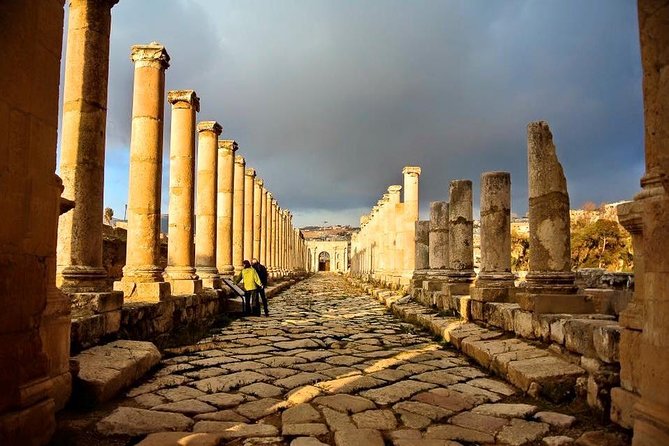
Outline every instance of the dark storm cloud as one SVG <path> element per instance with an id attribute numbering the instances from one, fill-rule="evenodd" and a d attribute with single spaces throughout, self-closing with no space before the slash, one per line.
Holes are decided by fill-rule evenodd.
<path id="1" fill-rule="evenodd" d="M 124 0 L 114 7 L 110 79 L 108 151 L 128 151 L 133 67 L 128 58 L 130 44 L 157 40 L 164 43 L 173 59 L 167 75 L 168 88 L 195 88 L 202 100 L 201 120 L 217 119 L 225 129 L 224 137 L 236 139 L 250 166 L 256 167 L 282 205 L 294 211 L 298 225 L 323 222 L 355 223 L 362 209 L 371 207 L 390 184 L 400 184 L 403 165 L 422 165 L 421 200 L 425 211 L 430 200 L 446 199 L 449 179 L 472 178 L 477 189 L 480 172 L 503 169 L 512 172 L 514 211 L 524 215 L 527 205 L 525 127 L 530 120 L 545 119 L 550 123 L 568 180 L 574 208 L 586 201 L 615 201 L 634 195 L 642 169 L 642 112 L 635 4 L 624 0 L 518 1 L 401 1 L 385 0 L 349 1 L 230 1 Z M 109 172 L 122 172 L 127 166 L 110 166 L 126 157 L 108 156 Z M 114 190 L 107 201 L 123 203 L 127 192 Z"/>

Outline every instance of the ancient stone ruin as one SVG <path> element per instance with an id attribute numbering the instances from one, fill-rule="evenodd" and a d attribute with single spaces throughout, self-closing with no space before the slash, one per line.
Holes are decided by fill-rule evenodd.
<path id="1" fill-rule="evenodd" d="M 665 0 L 637 0 L 642 59 L 645 130 L 645 171 L 637 197 L 617 207 L 620 223 L 633 235 L 635 291 L 630 303 L 614 304 L 611 290 L 579 285 L 570 260 L 569 190 L 549 125 L 539 120 L 527 126 L 530 256 L 526 281 L 517 281 L 510 264 L 510 174 L 486 171 L 481 177 L 481 267 L 475 265 L 472 181 L 444 179 L 444 198 L 430 204 L 430 220 L 419 221 L 419 166 L 405 166 L 401 185 L 389 185 L 349 243 L 307 243 L 292 216 L 251 165 L 252 157 L 239 154 L 244 142 L 222 138 L 224 127 L 212 117 L 199 120 L 200 98 L 194 89 L 164 91 L 169 64 L 178 64 L 158 41 L 130 47 L 133 75 L 126 252 L 121 277 L 112 278 L 103 262 L 103 193 L 111 10 L 118 0 L 70 0 L 66 60 L 60 60 L 65 0 L 1 1 L 0 6 L 0 53 L 5 61 L 0 70 L 0 203 L 6 217 L 0 223 L 0 445 L 88 444 L 176 445 L 181 444 L 314 445 L 559 444 L 652 446 L 669 444 L 669 179 L 669 67 L 669 3 Z M 225 282 L 253 257 L 268 267 L 272 316 L 239 319 L 240 301 Z M 160 225 L 163 150 L 169 150 L 169 219 L 165 257 Z M 56 160 L 61 62 L 65 64 L 60 160 Z M 329 269 L 349 272 L 349 278 L 322 274 L 300 281 L 320 268 L 322 252 L 329 252 Z M 170 147 L 163 147 L 164 102 L 170 104 Z M 108 410 L 79 417 L 68 410 L 92 410 L 104 402 Z M 561 412 L 587 406 L 575 418 Z M 79 439 L 69 444 L 65 432 Z"/>

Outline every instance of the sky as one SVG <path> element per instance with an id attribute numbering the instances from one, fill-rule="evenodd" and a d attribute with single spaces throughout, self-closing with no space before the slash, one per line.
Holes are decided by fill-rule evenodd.
<path id="1" fill-rule="evenodd" d="M 392 184 L 401 184 L 403 165 L 421 165 L 420 189 L 421 219 L 429 218 L 429 201 L 448 200 L 448 185 L 453 178 L 473 180 L 475 214 L 478 210 L 480 173 L 493 170 L 512 173 L 512 212 L 521 216 L 528 212 L 526 128 L 529 121 L 548 120 L 567 179 L 573 209 L 588 201 L 599 203 L 632 199 L 643 171 L 643 114 L 636 4 L 628 0 L 422 0 L 121 0 L 112 10 L 112 19 L 105 175 L 105 204 L 121 219 L 127 196 L 133 73 L 129 46 L 159 40 L 172 58 L 166 74 L 167 89 L 194 89 L 202 101 L 198 120 L 216 120 L 224 127 L 223 139 L 235 139 L 249 167 L 254 167 L 283 208 L 292 210 L 295 225 L 357 224 Z M 166 107 L 162 209 L 168 209 L 170 111 Z"/>

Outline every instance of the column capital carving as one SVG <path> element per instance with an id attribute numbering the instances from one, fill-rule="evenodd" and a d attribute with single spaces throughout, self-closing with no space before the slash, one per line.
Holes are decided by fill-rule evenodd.
<path id="1" fill-rule="evenodd" d="M 267 193 L 268 199 L 273 200 L 273 195 L 272 193 L 268 191 Z"/>
<path id="2" fill-rule="evenodd" d="M 236 155 L 234 160 L 235 164 L 239 164 L 240 165 L 245 166 L 245 159 L 244 157 L 240 155 Z"/>
<path id="3" fill-rule="evenodd" d="M 417 176 L 421 174 L 421 168 L 417 166 L 405 166 L 402 171 L 402 172 L 405 176 L 406 174 L 413 175 L 417 175 Z"/>
<path id="4" fill-rule="evenodd" d="M 247 176 L 251 176 L 251 177 L 255 178 L 256 174 L 256 170 L 252 168 L 247 168 L 245 171 L 245 175 Z"/>
<path id="5" fill-rule="evenodd" d="M 234 140 L 219 140 L 218 142 L 218 146 L 219 150 L 225 150 L 229 151 L 233 153 L 238 149 L 238 145 L 236 141 Z"/>
<path id="6" fill-rule="evenodd" d="M 264 183 L 264 180 L 261 178 L 256 178 L 255 180 L 255 184 L 259 186 L 259 187 L 263 187 Z"/>
<path id="7" fill-rule="evenodd" d="M 200 121 L 197 125 L 197 131 L 200 132 L 209 131 L 214 132 L 218 136 L 223 132 L 223 128 L 218 122 L 214 121 Z"/>
<path id="8" fill-rule="evenodd" d="M 175 108 L 194 108 L 197 113 L 200 109 L 200 101 L 195 91 L 193 90 L 170 90 L 167 95 L 168 101 Z"/>
<path id="9" fill-rule="evenodd" d="M 155 41 L 148 44 L 140 44 L 132 45 L 130 57 L 131 61 L 137 65 L 150 66 L 154 65 L 158 68 L 167 69 L 169 66 L 170 57 L 163 45 Z"/>
<path id="10" fill-rule="evenodd" d="M 400 185 L 390 185 L 387 190 L 389 194 L 398 194 L 402 190 L 402 186 Z"/>

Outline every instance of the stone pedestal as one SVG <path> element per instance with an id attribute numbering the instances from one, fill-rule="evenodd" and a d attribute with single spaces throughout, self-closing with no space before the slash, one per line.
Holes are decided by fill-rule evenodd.
<path id="1" fill-rule="evenodd" d="M 475 286 L 471 291 L 472 300 L 494 302 L 506 302 L 513 293 L 515 278 L 511 271 L 511 244 L 510 233 L 511 181 L 510 174 L 506 172 L 486 172 L 481 175 L 480 213 L 481 261 L 480 271 Z"/>
<path id="2" fill-rule="evenodd" d="M 134 63 L 134 77 L 132 123 L 130 145 L 130 168 L 128 189 L 126 263 L 124 267 L 122 280 L 114 283 L 114 290 L 123 291 L 125 299 L 140 301 L 158 301 L 170 296 L 170 288 L 163 278 L 163 269 L 160 265 L 160 232 L 164 111 L 165 71 L 169 66 L 169 56 L 162 45 L 154 42 L 147 45 L 133 45 L 131 52 L 131 59 Z"/>
<path id="3" fill-rule="evenodd" d="M 203 287 L 217 289 L 221 288 L 222 284 L 216 264 L 217 258 L 217 179 L 219 174 L 218 155 L 218 136 L 223 132 L 220 124 L 214 121 L 205 121 L 198 123 L 197 180 L 196 215 L 195 248 L 195 261 L 196 273 L 202 281 Z M 223 174 L 228 172 L 219 172 Z"/>
<path id="4" fill-rule="evenodd" d="M 195 156 L 195 116 L 199 109 L 199 99 L 193 90 L 173 90 L 168 93 L 168 101 L 172 106 L 170 161 L 170 180 L 168 246 L 168 259 L 165 274 L 166 280 L 171 283 L 172 295 L 183 295 L 199 293 L 202 289 L 202 282 L 196 274 L 194 264 L 194 236 L 193 232 Z"/>
<path id="5" fill-rule="evenodd" d="M 233 201 L 233 225 L 232 248 L 232 255 L 235 275 L 241 271 L 244 258 L 245 207 L 244 203 L 245 197 L 245 160 L 243 156 L 235 155 L 234 176 Z"/>
<path id="6" fill-rule="evenodd" d="M 216 266 L 220 275 L 229 277 L 234 274 L 232 247 L 233 231 L 233 199 L 234 177 L 234 165 L 235 153 L 238 148 L 238 144 L 233 140 L 218 140 L 218 149 L 217 210 L 217 221 L 216 230 L 217 234 L 216 247 Z"/>
<path id="7" fill-rule="evenodd" d="M 64 188 L 63 197 L 76 203 L 76 208 L 62 216 L 59 223 L 57 259 L 57 285 L 66 292 L 78 292 L 108 290 L 110 286 L 102 258 L 103 239 L 102 234 L 105 144 L 109 62 L 109 44 L 111 21 L 111 8 L 118 0 L 74 0 L 70 2 L 63 96 L 63 107 L 60 170 Z"/>
<path id="8" fill-rule="evenodd" d="M 574 284 L 575 275 L 571 270 L 569 196 L 562 167 L 557 157 L 551 131 L 546 122 L 539 121 L 528 124 L 528 170 L 530 247 L 529 258 L 529 271 L 526 277 L 527 286 L 518 297 L 518 302 L 523 309 L 540 313 L 588 313 L 594 311 L 594 306 L 588 296 L 576 294 L 577 289 Z"/>
<path id="9" fill-rule="evenodd" d="M 455 180 L 450 183 L 449 196 L 449 223 L 448 227 L 449 239 L 449 267 L 447 273 L 447 283 L 444 289 L 449 295 L 469 295 L 471 285 L 475 277 L 473 261 L 473 221 L 472 198 L 472 182 L 468 180 Z"/>

